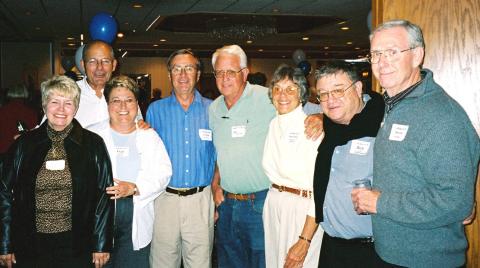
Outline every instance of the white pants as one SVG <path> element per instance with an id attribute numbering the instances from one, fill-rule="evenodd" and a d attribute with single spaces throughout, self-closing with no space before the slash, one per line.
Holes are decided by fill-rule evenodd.
<path id="1" fill-rule="evenodd" d="M 162 193 L 155 201 L 155 218 L 153 236 L 150 255 L 150 266 L 155 268 L 160 267 L 171 268 L 180 267 L 181 257 L 183 257 L 183 264 L 185 268 L 211 268 L 211 255 L 213 247 L 214 217 L 214 205 L 212 197 L 211 189 L 208 185 L 202 192 L 187 196 L 181 196 L 166 192 Z"/>
<path id="2" fill-rule="evenodd" d="M 277 189 L 271 188 L 268 193 L 264 206 L 263 215 L 265 238 L 265 246 L 266 268 L 283 268 L 288 250 L 297 242 L 305 224 L 306 218 L 310 203 L 310 199 L 287 192 L 279 192 Z M 313 267 L 317 268 L 319 259 L 321 244 L 323 236 L 323 228 L 319 225 L 310 245 L 307 255 L 302 267 Z"/>

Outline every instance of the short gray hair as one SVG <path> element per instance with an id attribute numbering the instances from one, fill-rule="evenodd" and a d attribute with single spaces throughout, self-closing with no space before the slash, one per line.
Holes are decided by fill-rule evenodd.
<path id="1" fill-rule="evenodd" d="M 407 31 L 409 42 L 409 47 L 411 48 L 420 47 L 425 48 L 425 44 L 422 31 L 418 25 L 414 24 L 409 21 L 400 19 L 398 20 L 391 20 L 378 25 L 370 35 L 369 37 L 371 41 L 375 33 L 380 31 L 397 27 L 402 27 Z"/>
<path id="2" fill-rule="evenodd" d="M 294 68 L 290 66 L 285 64 L 281 64 L 275 71 L 272 78 L 268 92 L 268 95 L 271 101 L 272 99 L 272 90 L 276 83 L 281 81 L 287 79 L 293 82 L 299 89 L 299 97 L 302 104 L 305 104 L 308 98 L 308 83 L 304 75 L 302 70 L 298 68 Z"/>
<path id="3" fill-rule="evenodd" d="M 316 70 L 314 75 L 315 79 L 315 84 L 322 78 L 327 76 L 334 75 L 340 73 L 345 73 L 352 83 L 353 82 L 360 81 L 360 76 L 355 66 L 351 63 L 339 60 L 332 60 L 334 61 L 329 61 L 327 62 L 318 69 Z"/>
<path id="4" fill-rule="evenodd" d="M 230 54 L 238 56 L 240 61 L 240 68 L 246 68 L 247 66 L 247 57 L 244 51 L 240 46 L 236 45 L 230 45 L 217 49 L 215 52 L 212 56 L 212 65 L 214 69 L 215 65 L 217 59 L 219 55 L 224 53 L 226 54 Z"/>
<path id="5" fill-rule="evenodd" d="M 76 82 L 70 78 L 66 76 L 62 75 L 56 75 L 41 83 L 42 106 L 45 111 L 49 99 L 54 92 L 65 97 L 70 98 L 73 100 L 76 110 L 78 110 L 80 99 L 80 95 L 81 91 Z"/>

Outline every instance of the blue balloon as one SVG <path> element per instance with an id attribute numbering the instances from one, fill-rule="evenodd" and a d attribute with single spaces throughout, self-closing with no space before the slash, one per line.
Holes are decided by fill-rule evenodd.
<path id="1" fill-rule="evenodd" d="M 117 33 L 117 23 L 115 19 L 111 14 L 100 12 L 93 17 L 90 23 L 89 27 L 90 37 L 94 40 L 100 40 L 110 44 L 114 41 Z"/>
<path id="2" fill-rule="evenodd" d="M 299 68 L 301 69 L 305 76 L 309 75 L 311 70 L 311 65 L 308 61 L 304 60 L 305 61 L 301 61 L 298 65 Z"/>

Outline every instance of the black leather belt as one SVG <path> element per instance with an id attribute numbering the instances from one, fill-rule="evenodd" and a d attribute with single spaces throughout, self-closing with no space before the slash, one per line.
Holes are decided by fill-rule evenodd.
<path id="1" fill-rule="evenodd" d="M 179 195 L 180 196 L 187 196 L 200 192 L 204 191 L 202 190 L 207 186 L 200 186 L 202 187 L 198 187 L 186 189 L 175 189 L 168 187 L 166 188 L 166 192 Z"/>
<path id="2" fill-rule="evenodd" d="M 333 237 L 329 236 L 330 239 L 340 243 L 349 244 L 367 244 L 375 242 L 373 237 L 355 238 L 351 239 L 346 239 L 335 237 Z M 324 235 L 326 235 L 325 233 Z"/>

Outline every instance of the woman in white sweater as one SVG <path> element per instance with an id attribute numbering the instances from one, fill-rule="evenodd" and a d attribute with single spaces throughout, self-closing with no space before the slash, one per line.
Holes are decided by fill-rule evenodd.
<path id="1" fill-rule="evenodd" d="M 313 177 L 317 150 L 322 138 L 313 141 L 306 138 L 304 121 L 307 116 L 302 109 L 302 103 L 306 102 L 307 90 L 307 82 L 301 70 L 285 65 L 280 65 L 274 73 L 269 91 L 269 95 L 277 111 L 277 116 L 271 121 L 264 148 L 263 167 L 272 184 L 266 199 L 263 212 L 263 217 L 265 233 L 265 245 L 266 267 L 318 267 L 318 262 L 323 232 L 315 222 L 315 208 L 313 198 Z"/>
<path id="2" fill-rule="evenodd" d="M 114 246 L 110 261 L 106 267 L 145 267 L 149 267 L 149 260 L 150 244 L 152 237 L 154 217 L 154 201 L 165 189 L 169 182 L 172 172 L 170 160 L 162 141 L 153 129 L 138 129 L 135 120 L 138 110 L 138 88 L 135 82 L 127 76 L 117 76 L 108 82 L 103 93 L 108 103 L 109 120 L 94 125 L 88 128 L 97 133 L 104 139 L 112 164 L 112 169 L 115 185 L 106 189 L 111 198 L 116 200 L 114 236 Z"/>

